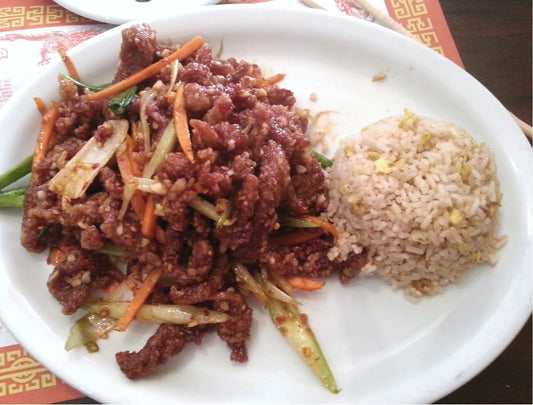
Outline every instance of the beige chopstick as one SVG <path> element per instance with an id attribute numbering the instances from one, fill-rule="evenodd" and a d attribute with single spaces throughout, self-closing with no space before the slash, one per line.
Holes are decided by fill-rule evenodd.
<path id="1" fill-rule="evenodd" d="M 387 14 L 381 11 L 371 4 L 366 0 L 356 0 L 357 3 L 371 15 L 372 15 L 377 22 L 384 26 L 419 42 L 425 45 L 421 40 Z M 517 124 L 525 135 L 529 138 L 533 138 L 533 131 L 532 126 L 523 121 L 510 111 L 508 111 L 512 118 Z M 299 0 L 305 5 L 311 8 L 324 9 L 324 8 L 312 0 Z"/>

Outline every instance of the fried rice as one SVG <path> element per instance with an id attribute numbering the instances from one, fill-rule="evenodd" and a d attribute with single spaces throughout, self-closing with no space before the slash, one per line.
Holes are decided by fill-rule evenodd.
<path id="1" fill-rule="evenodd" d="M 497 250 L 506 243 L 506 237 L 496 237 L 499 208 L 502 200 L 494 157 L 486 145 L 478 143 L 463 129 L 455 125 L 416 115 L 406 109 L 404 115 L 383 119 L 364 128 L 359 136 L 344 141 L 338 149 L 329 173 L 330 204 L 326 215 L 336 226 L 340 235 L 338 242 L 328 253 L 331 260 L 343 260 L 350 252 L 367 250 L 368 261 L 361 271 L 361 275 L 377 275 L 396 289 L 402 289 L 410 299 L 442 292 L 445 285 L 459 281 L 464 271 L 482 262 L 493 266 L 497 261 Z"/>

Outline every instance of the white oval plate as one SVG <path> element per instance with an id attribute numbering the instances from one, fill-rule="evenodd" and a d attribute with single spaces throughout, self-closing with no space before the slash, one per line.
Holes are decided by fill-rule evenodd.
<path id="1" fill-rule="evenodd" d="M 114 352 L 139 349 L 154 329 L 140 324 L 101 343 L 99 353 L 89 354 L 84 350 L 64 351 L 63 346 L 74 317 L 65 317 L 47 290 L 46 281 L 51 268 L 45 264 L 45 255 L 28 254 L 19 244 L 20 211 L 0 210 L 0 278 L 0 315 L 4 323 L 27 350 L 57 376 L 94 399 L 108 403 L 159 403 L 178 402 L 275 403 L 432 402 L 461 386 L 489 364 L 515 337 L 531 312 L 531 270 L 532 254 L 531 147 L 499 102 L 471 76 L 435 52 L 376 25 L 355 19 L 309 10 L 281 10 L 251 6 L 204 7 L 151 22 L 160 39 L 170 38 L 182 43 L 199 33 L 217 49 L 223 43 L 223 54 L 259 63 L 267 74 L 286 72 L 285 86 L 294 90 L 300 106 L 316 111 L 333 111 L 327 124 L 332 147 L 338 137 L 356 135 L 362 126 L 386 116 L 402 113 L 406 107 L 419 114 L 454 122 L 466 128 L 478 141 L 487 143 L 495 153 L 503 195 L 500 232 L 509 235 L 509 244 L 502 250 L 499 264 L 493 268 L 482 266 L 466 274 L 462 283 L 448 288 L 445 294 L 412 304 L 378 280 L 361 277 L 344 286 L 332 278 L 322 291 L 298 296 L 342 390 L 337 396 L 327 391 L 275 330 L 265 312 L 256 306 L 247 364 L 231 363 L 228 348 L 211 333 L 200 346 L 189 345 L 184 352 L 148 377 L 135 381 L 127 380 L 115 363 Z M 56 76 L 66 69 L 58 63 L 16 95 L 0 112 L 0 128 L 4 128 L 0 160 L 0 173 L 31 152 L 39 124 L 39 114 L 33 106 L 34 95 L 47 100 L 58 99 Z M 100 35 L 70 52 L 82 78 L 89 83 L 104 82 L 113 76 L 121 37 L 120 26 Z M 372 77 L 381 72 L 388 74 L 385 81 L 373 82 Z"/>
<path id="2" fill-rule="evenodd" d="M 149 19 L 173 14 L 200 6 L 208 5 L 217 3 L 217 0 L 150 0 L 146 1 L 128 0 L 54 0 L 55 2 L 68 10 L 87 18 L 104 23 L 115 24 L 121 24 L 138 19 Z"/>

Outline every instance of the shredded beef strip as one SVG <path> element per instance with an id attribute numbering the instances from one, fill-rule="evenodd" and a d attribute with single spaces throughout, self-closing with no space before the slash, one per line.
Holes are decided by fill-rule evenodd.
<path id="1" fill-rule="evenodd" d="M 47 284 L 50 292 L 62 306 L 63 314 L 70 315 L 78 310 L 83 302 L 87 299 L 92 287 L 97 287 L 102 288 L 114 280 L 117 273 L 112 271 L 113 267 L 107 255 L 99 254 L 91 254 L 87 251 L 74 246 L 67 246 L 65 259 L 56 265 L 48 280 Z"/>
<path id="2" fill-rule="evenodd" d="M 159 366 L 166 363 L 170 358 L 178 355 L 185 347 L 188 343 L 193 342 L 200 345 L 204 332 L 203 327 L 197 327 L 191 328 L 183 325 L 161 324 L 153 335 L 148 340 L 143 348 L 137 352 L 124 351 L 116 353 L 115 357 L 118 364 L 123 373 L 130 379 L 135 379 L 149 373 Z"/>
<path id="3" fill-rule="evenodd" d="M 148 66 L 153 62 L 154 57 L 154 53 L 157 48 L 156 34 L 154 30 L 145 23 L 141 26 L 130 27 L 122 30 L 122 43 L 119 56 L 119 64 L 115 75 L 114 82 L 120 81 L 126 78 Z"/>
<path id="4" fill-rule="evenodd" d="M 252 322 L 253 311 L 246 303 L 243 299 L 235 301 L 229 300 L 216 300 L 213 305 L 214 309 L 218 311 L 230 314 L 232 318 L 231 320 L 217 325 L 216 330 L 220 338 L 226 342 L 231 351 L 230 360 L 238 362 L 246 362 L 248 357 L 246 344 L 250 337 L 250 330 Z"/>

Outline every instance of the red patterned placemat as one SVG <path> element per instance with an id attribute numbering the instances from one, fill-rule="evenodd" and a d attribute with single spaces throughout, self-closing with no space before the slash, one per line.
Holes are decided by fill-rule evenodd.
<path id="1" fill-rule="evenodd" d="M 385 0 L 388 12 L 391 17 L 402 25 L 429 47 L 442 54 L 463 68 L 462 61 L 459 54 L 438 0 Z"/>
<path id="2" fill-rule="evenodd" d="M 63 26 L 76 25 L 93 23 L 95 22 L 75 14 L 67 10 L 50 0 L 9 0 L 7 1 L 2 1 L 2 5 L 0 8 L 0 31 L 10 31 L 22 29 L 46 27 Z"/>
<path id="3" fill-rule="evenodd" d="M 63 401 L 83 397 L 83 394 L 72 388 L 56 377 L 48 371 L 28 354 L 19 344 L 12 345 L 0 348 L 0 403 L 12 404 L 21 403 L 49 403 Z"/>

